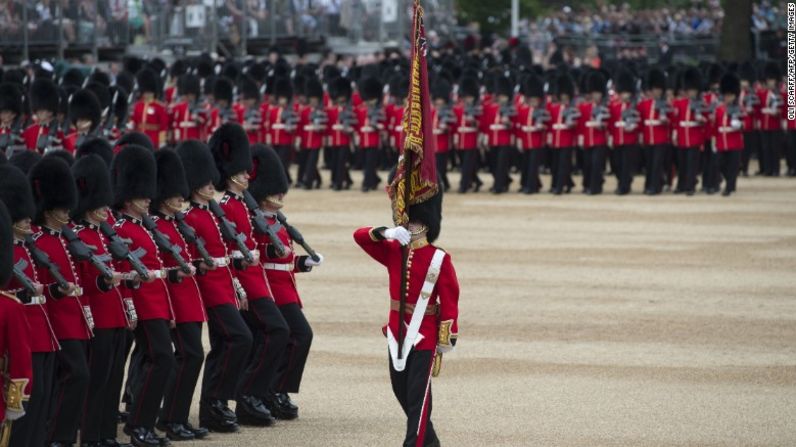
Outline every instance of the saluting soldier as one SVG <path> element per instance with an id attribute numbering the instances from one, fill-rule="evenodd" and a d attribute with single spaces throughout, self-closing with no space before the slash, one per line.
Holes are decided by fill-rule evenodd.
<path id="1" fill-rule="evenodd" d="M 427 201 L 410 207 L 408 228 L 364 227 L 354 233 L 355 242 L 372 258 L 387 268 L 390 279 L 390 309 L 388 323 L 383 329 L 388 341 L 390 361 L 390 375 L 393 391 L 407 418 L 404 446 L 440 446 L 439 441 L 431 421 L 432 398 L 431 380 L 436 354 L 452 351 L 458 337 L 458 313 L 459 285 L 450 255 L 432 244 L 440 234 L 442 196 L 441 191 Z M 399 315 L 403 251 L 408 249 L 406 305 L 404 315 Z M 399 325 L 409 325 L 403 339 L 401 356 L 398 353 Z"/>
<path id="2" fill-rule="evenodd" d="M 144 68 L 136 74 L 137 87 L 141 98 L 132 106 L 131 122 L 133 130 L 141 132 L 149 137 L 152 145 L 156 150 L 162 147 L 167 143 L 167 135 L 169 128 L 169 117 L 167 107 L 159 100 L 161 89 L 161 81 L 157 73 L 148 68 Z"/>
<path id="3" fill-rule="evenodd" d="M 23 133 L 27 149 L 43 153 L 62 148 L 64 135 L 56 116 L 58 111 L 59 101 L 58 88 L 52 80 L 45 78 L 37 78 L 32 84 L 30 90 L 30 107 L 35 119 L 35 123 L 28 127 Z"/>

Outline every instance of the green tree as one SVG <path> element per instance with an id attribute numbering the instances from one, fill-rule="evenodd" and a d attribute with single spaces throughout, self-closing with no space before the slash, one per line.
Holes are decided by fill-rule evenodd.
<path id="1" fill-rule="evenodd" d="M 722 26 L 719 50 L 719 59 L 725 61 L 742 62 L 751 58 L 752 54 L 751 30 L 752 0 L 724 0 L 723 4 L 725 13 Z"/>

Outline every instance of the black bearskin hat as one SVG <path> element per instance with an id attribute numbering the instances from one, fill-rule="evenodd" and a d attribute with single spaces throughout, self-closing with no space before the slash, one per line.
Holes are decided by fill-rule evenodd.
<path id="1" fill-rule="evenodd" d="M 616 86 L 615 90 L 619 93 L 623 93 L 625 92 L 632 93 L 636 93 L 636 85 L 635 78 L 632 73 L 628 70 L 622 70 L 615 76 L 616 82 Z"/>
<path id="2" fill-rule="evenodd" d="M 89 82 L 96 82 L 106 87 L 110 87 L 111 83 L 111 79 L 109 75 L 105 72 L 96 68 L 89 77 Z"/>
<path id="3" fill-rule="evenodd" d="M 86 90 L 88 90 L 95 94 L 100 106 L 101 113 L 108 111 L 111 105 L 111 95 L 109 89 L 105 86 L 101 84 L 94 82 L 95 83 L 90 83 L 86 86 Z"/>
<path id="4" fill-rule="evenodd" d="M 698 69 L 691 67 L 683 71 L 682 82 L 682 86 L 683 90 L 692 90 L 703 91 L 703 84 L 702 77 Z"/>
<path id="5" fill-rule="evenodd" d="M 157 194 L 150 207 L 151 210 L 157 211 L 164 201 L 177 196 L 187 198 L 189 194 L 189 190 L 184 168 L 179 156 L 174 150 L 168 149 L 156 151 L 155 156 L 157 168 Z"/>
<path id="6" fill-rule="evenodd" d="M 18 168 L 12 165 L 7 164 L 0 166 L 0 200 L 6 204 L 12 222 L 18 222 L 26 218 L 33 218 L 36 212 L 36 208 L 34 202 L 29 181 L 25 173 Z"/>
<path id="7" fill-rule="evenodd" d="M 78 204 L 71 214 L 73 219 L 77 219 L 81 218 L 88 212 L 103 207 L 110 206 L 114 203 L 113 198 L 113 194 L 109 171 L 105 162 L 102 158 L 94 154 L 89 154 L 78 159 L 72 167 L 72 172 L 76 185 L 78 196 Z"/>
<path id="8" fill-rule="evenodd" d="M 136 73 L 137 90 L 141 93 L 152 93 L 157 97 L 160 93 L 160 89 L 161 81 L 158 74 L 150 68 L 144 68 Z"/>
<path id="9" fill-rule="evenodd" d="M 575 88 L 574 81 L 571 76 L 567 74 L 559 75 L 556 81 L 556 94 L 560 96 L 565 94 L 569 96 L 570 98 L 574 96 L 575 92 Z"/>
<path id="10" fill-rule="evenodd" d="M 220 175 L 215 164 L 212 153 L 206 144 L 196 140 L 189 140 L 182 143 L 177 147 L 176 151 L 182 162 L 188 184 L 189 191 L 193 191 L 210 183 L 217 184 L 219 180 Z"/>
<path id="11" fill-rule="evenodd" d="M 756 70 L 754 66 L 751 62 L 748 61 L 741 64 L 738 70 L 738 74 L 741 79 L 753 84 L 757 81 L 757 75 Z"/>
<path id="12" fill-rule="evenodd" d="M 122 61 L 123 65 L 125 71 L 132 73 L 136 73 L 142 69 L 145 64 L 144 60 L 136 56 L 124 56 Z"/>
<path id="13" fill-rule="evenodd" d="M 36 208 L 36 213 L 34 217 L 34 222 L 39 224 L 43 223 L 43 215 L 45 211 L 57 209 L 66 209 L 71 211 L 77 204 L 77 193 L 75 183 L 69 165 L 62 159 L 58 157 L 44 157 L 30 169 L 29 179 Z"/>
<path id="14" fill-rule="evenodd" d="M 124 134 L 116 143 L 114 150 L 115 153 L 117 153 L 124 147 L 128 145 L 135 145 L 143 147 L 150 150 L 154 152 L 154 147 L 149 137 L 141 132 L 133 131 Z"/>
<path id="15" fill-rule="evenodd" d="M 92 131 L 101 123 L 101 106 L 95 94 L 89 90 L 83 89 L 73 94 L 69 102 L 69 116 L 72 123 L 75 124 L 81 119 L 90 120 L 92 124 L 90 131 Z"/>
<path id="16" fill-rule="evenodd" d="M 198 99 L 201 95 L 201 82 L 200 78 L 195 75 L 191 74 L 186 74 L 179 77 L 177 84 L 178 94 L 181 96 L 189 95 L 190 94 L 196 96 Z"/>
<path id="17" fill-rule="evenodd" d="M 764 72 L 764 80 L 773 79 L 780 83 L 782 77 L 781 72 L 779 65 L 775 62 L 770 62 L 765 65 Z"/>
<path id="18" fill-rule="evenodd" d="M 425 224 L 428 228 L 427 238 L 429 242 L 433 243 L 439 236 L 441 230 L 442 210 L 442 197 L 443 193 L 440 189 L 436 194 L 426 201 L 419 204 L 410 206 L 408 212 L 410 221 L 416 221 Z"/>
<path id="19" fill-rule="evenodd" d="M 75 157 L 69 152 L 63 149 L 56 149 L 58 150 L 53 150 L 46 153 L 42 158 L 47 158 L 51 157 L 55 158 L 59 158 L 65 162 L 71 167 L 75 161 Z"/>
<path id="20" fill-rule="evenodd" d="M 24 174 L 28 174 L 34 165 L 40 161 L 42 157 L 37 151 L 20 151 L 12 155 L 8 161 L 9 164 L 16 167 L 21 170 Z"/>
<path id="21" fill-rule="evenodd" d="M 272 95 L 278 98 L 280 97 L 290 99 L 292 99 L 293 95 L 293 88 L 289 79 L 285 78 L 277 78 L 274 83 L 274 87 L 272 91 Z"/>
<path id="22" fill-rule="evenodd" d="M 296 96 L 306 96 L 306 77 L 301 74 L 296 74 L 293 79 L 292 85 L 293 89 L 293 94 Z M 280 95 L 286 97 L 288 95 Z M 291 97 L 294 95 L 290 95 Z"/>
<path id="23" fill-rule="evenodd" d="M 106 168 L 110 167 L 112 163 L 114 153 L 110 144 L 105 138 L 92 138 L 82 143 L 78 148 L 75 155 L 78 160 L 86 156 L 94 154 L 100 157 L 104 161 Z"/>
<path id="24" fill-rule="evenodd" d="M 305 85 L 306 95 L 309 98 L 323 98 L 323 87 L 320 81 L 316 78 L 311 78 L 307 80 Z"/>
<path id="25" fill-rule="evenodd" d="M 214 80 L 213 85 L 213 96 L 216 101 L 222 100 L 226 100 L 230 104 L 232 103 L 234 94 L 233 92 L 234 88 L 233 84 L 228 78 L 219 77 Z"/>
<path id="26" fill-rule="evenodd" d="M 528 75 L 524 80 L 522 84 L 522 92 L 526 97 L 531 98 L 544 98 L 544 84 L 541 78 L 536 75 Z"/>
<path id="27" fill-rule="evenodd" d="M 248 76 L 243 76 L 240 80 L 239 84 L 240 92 L 242 99 L 249 99 L 260 100 L 260 95 L 259 88 L 254 80 Z"/>
<path id="28" fill-rule="evenodd" d="M 131 72 L 123 71 L 116 76 L 116 85 L 122 88 L 129 94 L 135 90 L 135 77 Z"/>
<path id="29" fill-rule="evenodd" d="M 281 161 L 277 153 L 270 147 L 259 144 L 252 147 L 252 151 L 253 167 L 250 173 L 249 191 L 258 203 L 263 201 L 270 196 L 287 193 L 288 189 L 288 183 L 286 174 Z"/>
<path id="30" fill-rule="evenodd" d="M 431 91 L 431 95 L 433 100 L 440 99 L 449 102 L 451 98 L 451 92 L 452 88 L 450 84 L 447 80 L 440 78 L 432 85 Z"/>
<path id="31" fill-rule="evenodd" d="M 597 92 L 604 93 L 606 92 L 606 86 L 607 82 L 605 76 L 600 72 L 595 70 L 590 73 L 587 78 L 587 93 L 593 93 Z"/>
<path id="32" fill-rule="evenodd" d="M 389 87 L 390 95 L 397 98 L 404 99 L 408 96 L 408 78 L 401 73 L 395 73 L 390 79 L 389 83 Z"/>
<path id="33" fill-rule="evenodd" d="M 709 85 L 719 84 L 724 73 L 724 68 L 720 64 L 714 63 L 709 66 L 707 70 L 707 76 Z"/>
<path id="34" fill-rule="evenodd" d="M 477 78 L 473 77 L 465 77 L 460 80 L 459 86 L 459 96 L 462 97 L 471 96 L 477 99 L 480 97 L 480 88 L 479 83 Z"/>
<path id="35" fill-rule="evenodd" d="M 347 100 L 350 100 L 352 93 L 352 89 L 351 82 L 348 78 L 344 77 L 339 77 L 334 80 L 332 84 L 332 95 L 334 99 L 338 98 L 343 97 Z"/>
<path id="36" fill-rule="evenodd" d="M 495 94 L 499 96 L 504 96 L 513 97 L 514 93 L 514 87 L 512 83 L 511 79 L 506 76 L 500 76 L 495 79 Z"/>
<path id="37" fill-rule="evenodd" d="M 22 96 L 19 88 L 17 85 L 9 83 L 0 84 L 0 111 L 6 110 L 8 111 L 12 111 L 18 115 L 21 115 L 23 111 Z"/>
<path id="38" fill-rule="evenodd" d="M 232 176 L 241 172 L 250 171 L 252 167 L 252 160 L 248 137 L 245 131 L 239 124 L 233 123 L 226 123 L 219 127 L 210 138 L 208 145 L 212 154 L 219 173 L 219 177 L 215 185 L 218 190 L 224 190 L 226 187 L 226 181 Z"/>
<path id="39" fill-rule="evenodd" d="M 361 81 L 360 86 L 359 84 L 360 95 L 364 101 L 375 100 L 381 99 L 383 87 L 381 82 L 377 78 L 373 77 L 368 77 Z"/>
<path id="40" fill-rule="evenodd" d="M 13 237 L 12 222 L 5 205 L 0 201 L 0 287 L 5 288 L 11 279 L 13 272 L 13 245 L 14 241 Z"/>
<path id="41" fill-rule="evenodd" d="M 82 88 L 85 78 L 84 74 L 80 69 L 74 68 L 70 68 L 63 74 L 60 81 L 60 85 L 66 87 L 70 86 L 78 88 Z"/>
<path id="42" fill-rule="evenodd" d="M 52 80 L 43 78 L 37 78 L 32 84 L 30 90 L 30 108 L 33 113 L 40 110 L 46 110 L 50 111 L 54 114 L 58 114 L 59 97 L 57 85 Z"/>
<path id="43" fill-rule="evenodd" d="M 143 147 L 135 145 L 127 145 L 115 156 L 111 168 L 111 181 L 113 185 L 113 195 L 118 209 L 128 201 L 145 198 L 154 199 L 156 195 L 156 166 L 153 152 Z"/>
<path id="44" fill-rule="evenodd" d="M 720 83 L 720 93 L 723 95 L 733 93 L 731 94 L 740 95 L 740 79 L 736 74 L 732 73 L 727 73 L 722 76 Z"/>
<path id="45" fill-rule="evenodd" d="M 653 68 L 648 72 L 647 77 L 647 89 L 656 89 L 666 90 L 667 84 L 667 75 L 662 69 L 658 68 Z"/>

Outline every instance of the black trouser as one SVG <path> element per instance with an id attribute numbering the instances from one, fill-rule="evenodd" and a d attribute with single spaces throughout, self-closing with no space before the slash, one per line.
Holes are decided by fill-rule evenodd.
<path id="1" fill-rule="evenodd" d="M 662 187 L 664 160 L 668 149 L 668 145 L 655 145 L 651 146 L 644 146 L 645 157 L 646 161 L 646 169 L 645 190 L 657 194 L 662 191 Z"/>
<path id="2" fill-rule="evenodd" d="M 448 175 L 449 152 L 445 152 L 439 153 L 439 151 L 436 155 L 436 167 L 438 176 L 441 180 L 444 190 L 449 190 L 450 184 L 447 173 Z"/>
<path id="3" fill-rule="evenodd" d="M 338 147 L 331 147 L 327 149 L 330 153 L 330 157 L 332 174 L 332 183 L 334 187 L 341 188 L 350 183 L 350 177 L 348 163 L 350 152 L 349 148 L 345 146 L 340 146 Z"/>
<path id="4" fill-rule="evenodd" d="M 718 189 L 720 181 L 719 177 L 718 158 L 717 154 L 713 149 L 713 145 L 711 141 L 706 141 L 704 149 L 701 154 L 702 168 L 702 190 Z"/>
<path id="5" fill-rule="evenodd" d="M 474 180 L 478 178 L 477 173 L 479 162 L 479 154 L 478 149 L 468 149 L 461 151 L 462 160 L 460 184 L 459 189 L 460 192 L 467 192 L 471 187 Z"/>
<path id="6" fill-rule="evenodd" d="M 299 177 L 304 184 L 311 187 L 316 184 L 320 185 L 321 179 L 318 169 L 318 162 L 320 149 L 303 149 L 301 153 L 305 154 L 303 165 L 304 166 L 303 175 Z"/>
<path id="7" fill-rule="evenodd" d="M 730 192 L 734 192 L 736 189 L 736 182 L 739 171 L 742 151 L 736 150 L 718 152 L 719 165 L 726 184 L 725 189 Z"/>
<path id="8" fill-rule="evenodd" d="M 554 149 L 555 164 L 554 173 L 554 191 L 562 191 L 566 188 L 571 187 L 572 183 L 571 175 L 572 165 L 572 147 Z"/>
<path id="9" fill-rule="evenodd" d="M 51 407 L 54 384 L 57 352 L 37 353 L 33 352 L 32 357 L 32 375 L 33 384 L 30 399 L 25 406 L 25 416 L 14 422 L 12 426 L 12 432 L 10 440 L 10 447 L 44 446 L 46 442 L 49 411 Z"/>
<path id="10" fill-rule="evenodd" d="M 775 176 L 780 174 L 780 149 L 782 132 L 778 131 L 760 131 L 760 144 L 761 142 L 760 153 L 762 154 L 761 167 L 762 174 L 768 176 Z"/>
<path id="11" fill-rule="evenodd" d="M 273 300 L 269 299 L 249 300 L 249 310 L 241 312 L 253 336 L 253 343 L 247 367 L 241 376 L 238 391 L 240 395 L 248 395 L 260 397 L 266 396 L 272 389 L 288 343 L 290 331 L 287 322 Z"/>
<path id="12" fill-rule="evenodd" d="M 597 194 L 602 193 L 604 178 L 604 173 L 606 157 L 606 146 L 595 146 L 584 151 L 583 176 L 583 187 L 588 190 L 593 194 Z"/>
<path id="13" fill-rule="evenodd" d="M 292 183 L 292 178 L 290 173 L 291 153 L 291 145 L 279 145 L 273 147 L 277 153 L 286 173 L 289 185 Z"/>
<path id="14" fill-rule="evenodd" d="M 793 174 L 796 170 L 796 130 L 788 130 L 786 133 L 786 155 L 787 165 L 791 174 Z"/>
<path id="15" fill-rule="evenodd" d="M 140 370 L 140 385 L 133 396 L 130 415 L 128 419 L 128 425 L 132 427 L 143 427 L 149 429 L 153 429 L 170 377 L 176 365 L 170 334 L 169 321 L 162 319 L 154 319 L 152 320 L 139 320 L 135 331 L 136 343 L 143 357 L 143 364 Z"/>
<path id="16" fill-rule="evenodd" d="M 90 378 L 88 392 L 81 427 L 81 443 L 98 442 L 104 439 L 115 439 L 117 435 L 118 413 L 119 400 L 124 373 L 125 357 L 125 348 L 127 341 L 127 328 L 115 328 L 113 329 L 95 329 L 94 336 L 89 343 L 89 353 L 88 357 Z"/>
<path id="17" fill-rule="evenodd" d="M 124 389 L 124 393 L 123 402 L 129 405 L 132 404 L 133 396 L 137 394 L 140 389 L 144 359 L 142 348 L 137 343 L 132 345 L 132 351 L 130 355 L 127 371 L 127 377 Z M 132 340 L 135 341 L 135 332 L 132 332 Z M 130 338 L 128 335 L 128 343 L 130 342 Z"/>
<path id="18" fill-rule="evenodd" d="M 307 150 L 302 148 L 296 152 L 296 163 L 298 166 L 297 181 L 303 183 L 305 179 L 307 165 L 305 164 L 309 154 Z"/>
<path id="19" fill-rule="evenodd" d="M 697 169 L 699 161 L 699 148 L 695 147 L 689 148 L 677 148 L 678 168 L 678 179 L 677 190 L 684 192 L 695 192 Z"/>
<path id="20" fill-rule="evenodd" d="M 54 402 L 50 419 L 50 425 L 49 442 L 59 442 L 70 444 L 76 441 L 81 415 L 89 382 L 89 372 L 87 358 L 88 340 L 60 340 L 61 348 L 57 355 Z"/>
<path id="21" fill-rule="evenodd" d="M 509 172 L 513 147 L 509 146 L 498 146 L 490 148 L 490 152 L 492 159 L 491 165 L 494 182 L 494 192 L 501 193 L 507 191 L 510 180 Z"/>
<path id="22" fill-rule="evenodd" d="M 207 309 L 209 336 L 211 349 L 206 358 L 204 373 L 202 381 L 202 401 L 219 400 L 225 401 L 236 398 L 236 392 L 239 378 L 247 363 L 252 343 L 252 335 L 245 322 L 239 310 L 233 304 L 225 304 Z"/>
<path id="23" fill-rule="evenodd" d="M 755 131 L 745 131 L 743 135 L 744 139 L 744 147 L 741 160 L 741 169 L 744 173 L 748 174 L 749 163 L 753 155 L 757 156 L 759 163 L 761 159 L 759 149 L 760 135 L 759 131 L 753 130 Z"/>
<path id="24" fill-rule="evenodd" d="M 631 190 L 633 180 L 638 164 L 639 153 L 638 146 L 632 145 L 626 145 L 624 146 L 620 146 L 614 149 L 615 153 L 617 150 L 618 166 L 617 178 L 618 180 L 618 189 L 620 193 L 629 193 Z"/>
<path id="25" fill-rule="evenodd" d="M 364 168 L 363 187 L 368 188 L 377 188 L 379 180 L 377 172 L 378 166 L 379 151 L 378 148 L 363 148 L 361 151 L 364 158 Z"/>
<path id="26" fill-rule="evenodd" d="M 297 303 L 282 305 L 279 308 L 290 330 L 289 340 L 282 363 L 277 375 L 276 387 L 274 391 L 284 393 L 298 393 L 313 337 L 313 332 L 300 307 Z"/>
<path id="27" fill-rule="evenodd" d="M 160 416 L 161 421 L 171 423 L 187 423 L 192 399 L 204 359 L 204 354 L 201 337 L 203 322 L 186 322 L 177 324 L 171 332 L 176 363 L 175 368 L 170 376 Z"/>
<path id="28" fill-rule="evenodd" d="M 427 350 L 417 351 L 412 350 L 409 354 L 404 371 L 399 372 L 395 370 L 390 357 L 390 376 L 393 392 L 405 414 L 407 418 L 405 439 L 403 443 L 403 447 L 414 447 L 419 444 L 424 446 L 438 438 L 431 422 L 432 403 L 431 380 L 431 370 L 433 365 L 434 351 Z"/>
<path id="29" fill-rule="evenodd" d="M 542 187 L 539 175 L 539 166 L 542 153 L 542 149 L 531 149 L 523 151 L 524 162 L 522 172 L 525 179 L 522 185 L 524 191 L 537 194 Z"/>
<path id="30" fill-rule="evenodd" d="M 678 171 L 677 168 L 677 158 L 676 153 L 679 150 L 670 144 L 664 144 L 663 146 L 665 149 L 663 161 L 663 173 L 664 183 L 671 188 L 674 184 L 674 181 Z"/>

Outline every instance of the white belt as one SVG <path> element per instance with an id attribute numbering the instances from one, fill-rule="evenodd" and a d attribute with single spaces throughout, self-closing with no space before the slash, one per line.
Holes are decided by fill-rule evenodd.
<path id="1" fill-rule="evenodd" d="M 213 262 L 216 267 L 225 267 L 229 265 L 230 263 L 230 258 L 228 257 L 220 257 L 218 258 L 211 258 Z"/>
<path id="2" fill-rule="evenodd" d="M 664 124 L 664 122 L 660 120 L 656 120 L 651 119 L 643 121 L 645 122 L 643 123 L 648 126 L 659 126 Z"/>
<path id="3" fill-rule="evenodd" d="M 78 287 L 80 286 L 76 287 L 75 287 L 74 291 L 70 294 L 65 296 L 67 296 L 78 297 L 83 295 L 83 291 L 82 287 Z"/>
<path id="4" fill-rule="evenodd" d="M 694 127 L 698 127 L 702 125 L 702 123 L 698 121 L 682 121 L 680 124 L 681 127 L 691 128 Z"/>
<path id="5" fill-rule="evenodd" d="M 552 126 L 554 130 L 565 130 L 570 128 L 570 126 L 566 124 L 553 124 L 553 126 Z"/>
<path id="6" fill-rule="evenodd" d="M 42 305 L 46 304 L 46 297 L 42 295 L 37 295 L 39 296 L 32 296 L 29 303 L 26 303 L 26 305 Z"/>
<path id="7" fill-rule="evenodd" d="M 744 130 L 741 128 L 736 128 L 731 126 L 728 126 L 724 127 L 719 127 L 718 130 L 721 133 L 726 133 L 741 132 Z"/>
<path id="8" fill-rule="evenodd" d="M 293 271 L 294 267 L 293 264 L 277 263 L 267 263 L 263 264 L 263 266 L 266 270 L 270 270 L 290 272 Z"/>
<path id="9" fill-rule="evenodd" d="M 489 128 L 494 131 L 507 130 L 508 130 L 508 126 L 501 124 L 491 124 Z"/>
<path id="10" fill-rule="evenodd" d="M 468 127 L 462 126 L 458 128 L 457 131 L 461 133 L 470 133 L 477 132 L 478 129 L 474 127 Z"/>
<path id="11" fill-rule="evenodd" d="M 167 273 L 166 270 L 150 270 L 149 272 L 151 276 L 151 278 L 156 279 L 163 279 L 167 277 Z"/>
<path id="12" fill-rule="evenodd" d="M 232 251 L 231 256 L 234 259 L 243 259 L 244 257 L 243 253 L 238 250 L 234 250 L 236 251 Z M 250 251 L 250 252 L 252 256 L 255 260 L 259 259 L 260 255 L 260 254 L 259 250 L 255 249 L 251 250 Z"/>

